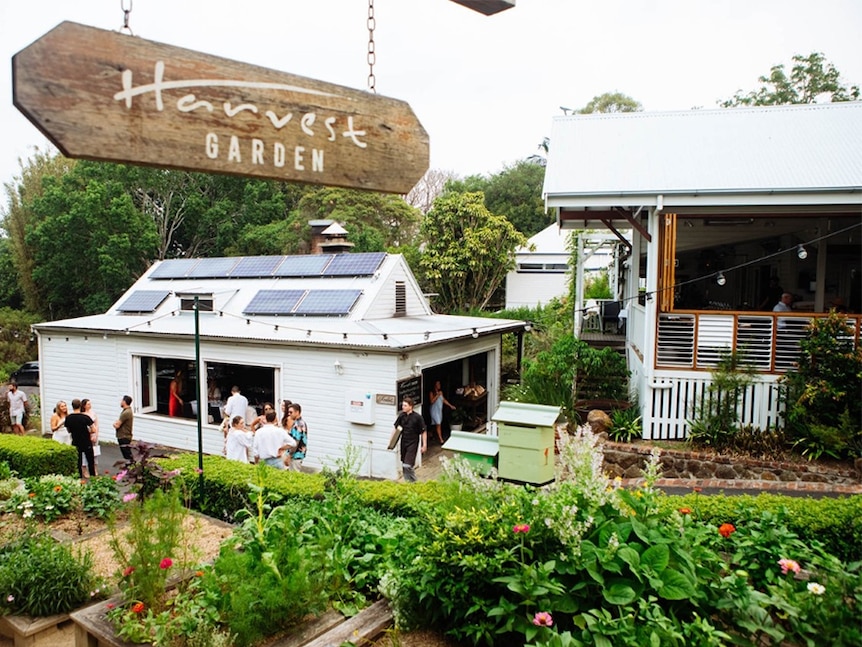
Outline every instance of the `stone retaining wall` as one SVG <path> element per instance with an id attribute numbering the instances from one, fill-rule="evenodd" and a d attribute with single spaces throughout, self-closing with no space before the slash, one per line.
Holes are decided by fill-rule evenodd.
<path id="1" fill-rule="evenodd" d="M 844 484 L 858 484 L 862 479 L 862 474 L 852 469 L 829 469 L 814 463 L 796 463 L 765 461 L 747 458 L 718 456 L 700 452 L 660 449 L 660 462 L 663 478 L 678 479 L 702 479 L 747 480 Z M 641 477 L 647 459 L 652 451 L 651 447 L 621 443 L 607 442 L 603 444 L 604 458 L 604 469 L 611 477 L 634 478 Z"/>

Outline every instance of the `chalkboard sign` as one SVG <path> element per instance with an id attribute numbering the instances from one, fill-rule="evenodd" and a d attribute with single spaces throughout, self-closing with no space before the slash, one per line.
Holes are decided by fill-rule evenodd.
<path id="1" fill-rule="evenodd" d="M 404 398 L 408 396 L 412 397 L 414 402 L 414 407 L 419 407 L 422 403 L 422 378 L 421 375 L 397 382 L 397 406 L 399 410 Z"/>

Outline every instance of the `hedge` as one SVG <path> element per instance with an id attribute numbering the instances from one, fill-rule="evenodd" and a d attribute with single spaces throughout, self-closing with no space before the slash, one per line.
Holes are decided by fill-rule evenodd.
<path id="1" fill-rule="evenodd" d="M 67 476 L 78 476 L 78 456 L 77 451 L 74 447 L 60 443 L 50 439 L 45 439 L 35 436 L 21 436 L 9 434 L 0 434 L 0 461 L 6 461 L 11 469 L 15 471 L 20 478 L 35 477 L 51 474 L 57 474 Z"/>
<path id="2" fill-rule="evenodd" d="M 778 512 L 783 510 L 787 527 L 805 541 L 818 540 L 833 554 L 847 561 L 862 560 L 862 495 L 840 498 L 810 499 L 771 494 L 730 496 L 693 494 L 679 495 L 666 495 L 660 498 L 662 508 L 669 511 L 684 507 L 692 508 L 694 517 L 705 523 L 717 526 L 726 522 L 737 525 L 768 510 Z M 215 456 L 204 456 L 204 490 L 202 499 L 198 490 L 197 455 L 183 454 L 166 459 L 158 459 L 165 469 L 179 469 L 190 497 L 192 507 L 210 516 L 232 522 L 237 511 L 249 506 L 250 484 L 256 481 L 255 473 L 257 466 L 244 464 Z M 422 508 L 441 504 L 449 491 L 442 483 L 432 481 L 409 484 L 382 480 L 358 480 L 357 490 L 361 499 L 375 509 L 405 516 L 415 515 Z M 321 498 L 327 487 L 327 477 L 322 473 L 310 474 L 270 469 L 267 474 L 266 487 L 270 491 L 292 499 Z"/>
<path id="3" fill-rule="evenodd" d="M 667 496 L 662 498 L 662 507 L 669 510 L 684 507 L 690 508 L 694 517 L 706 523 L 717 526 L 723 523 L 741 524 L 764 511 L 783 512 L 785 525 L 804 541 L 820 541 L 830 553 L 846 561 L 862 560 L 862 494 L 847 497 L 815 499 L 772 494 L 728 496 L 722 495 L 705 495 L 692 493 L 681 496 Z"/>

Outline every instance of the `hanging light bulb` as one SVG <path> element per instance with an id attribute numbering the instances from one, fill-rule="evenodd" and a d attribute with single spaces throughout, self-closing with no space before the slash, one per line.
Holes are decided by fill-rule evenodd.
<path id="1" fill-rule="evenodd" d="M 722 272 L 719 272 L 716 278 L 716 283 L 720 286 L 722 286 L 726 284 L 726 279 Z"/>
<path id="2" fill-rule="evenodd" d="M 806 259 L 808 256 L 807 250 L 805 249 L 803 245 L 799 244 L 797 248 L 797 255 L 799 259 Z"/>

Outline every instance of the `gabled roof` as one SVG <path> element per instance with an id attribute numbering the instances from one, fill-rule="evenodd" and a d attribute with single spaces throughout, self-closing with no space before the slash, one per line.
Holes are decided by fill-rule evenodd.
<path id="1" fill-rule="evenodd" d="M 862 204 L 862 102 L 708 110 L 580 115 L 554 118 L 544 189 L 548 206 L 577 208 L 654 205 L 659 194 L 667 205 L 693 203 L 699 205 L 728 204 L 728 196 L 758 196 L 762 204 L 786 204 L 796 197 L 808 204 Z"/>
<path id="2" fill-rule="evenodd" d="M 101 334 L 117 333 L 141 336 L 194 336 L 194 313 L 185 307 L 198 297 L 201 337 L 274 343 L 325 345 L 395 349 L 428 345 L 450 340 L 523 329 L 524 321 L 434 315 L 402 256 L 382 253 L 371 253 L 189 259 L 174 259 L 156 263 L 104 314 L 34 325 L 41 334 L 69 330 Z M 404 286 L 403 311 L 396 316 L 396 282 Z"/>

